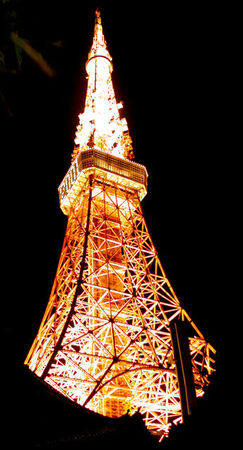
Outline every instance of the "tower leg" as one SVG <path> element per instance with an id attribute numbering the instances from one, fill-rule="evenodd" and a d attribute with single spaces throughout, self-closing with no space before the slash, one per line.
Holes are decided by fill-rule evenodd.
<path id="1" fill-rule="evenodd" d="M 188 315 L 184 314 L 179 302 L 164 272 L 148 231 L 138 197 L 132 190 L 96 178 L 89 180 L 70 213 L 63 247 L 51 296 L 39 332 L 26 360 L 30 368 L 47 383 L 73 401 L 94 411 L 110 417 L 119 417 L 130 410 L 131 415 L 139 409 L 145 416 L 145 422 L 152 434 L 168 435 L 171 422 L 178 423 L 181 419 L 183 408 L 189 413 L 193 396 L 184 360 L 180 367 L 175 365 L 174 356 L 180 361 L 180 351 L 185 354 L 185 346 L 176 327 L 170 329 L 170 323 L 181 316 L 192 324 Z M 210 367 L 210 358 L 205 341 L 196 329 L 187 349 L 188 360 L 193 356 L 193 374 L 200 386 L 201 392 L 204 381 L 200 370 L 205 366 Z"/>

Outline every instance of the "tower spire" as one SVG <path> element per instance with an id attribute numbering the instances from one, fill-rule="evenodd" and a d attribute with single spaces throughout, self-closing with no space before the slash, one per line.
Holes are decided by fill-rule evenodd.
<path id="1" fill-rule="evenodd" d="M 100 10 L 97 8 L 95 12 L 95 20 L 94 33 L 92 46 L 88 56 L 88 63 L 91 58 L 96 57 L 102 57 L 107 58 L 111 63 L 112 59 L 107 48 L 107 45 L 104 37 L 102 24 Z"/>
<path id="2" fill-rule="evenodd" d="M 126 119 L 120 116 L 120 111 L 122 107 L 122 102 L 117 103 L 115 96 L 111 75 L 113 69 L 112 58 L 107 47 L 102 28 L 100 11 L 97 9 L 95 15 L 95 23 L 93 40 L 86 65 L 86 69 L 88 76 L 88 84 L 84 112 L 79 115 L 79 124 L 77 128 L 75 142 L 76 146 L 72 157 L 72 161 L 76 158 L 79 153 L 91 147 L 125 159 L 133 159 L 132 141 L 129 133 Z"/>

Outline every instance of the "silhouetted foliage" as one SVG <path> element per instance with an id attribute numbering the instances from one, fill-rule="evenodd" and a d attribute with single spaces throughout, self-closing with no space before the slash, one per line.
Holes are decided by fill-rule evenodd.
<path id="1" fill-rule="evenodd" d="M 13 83 L 13 78 L 20 75 L 22 71 L 23 61 L 26 56 L 30 58 L 46 76 L 51 77 L 56 76 L 56 71 L 45 58 L 42 53 L 33 46 L 29 40 L 25 38 L 24 31 L 18 11 L 21 1 L 19 0 L 0 0 L 0 67 L 0 81 L 1 79 L 0 100 L 7 113 L 10 117 L 14 115 L 14 111 L 11 102 L 11 96 L 9 92 L 8 85 Z M 57 41 L 52 44 L 57 46 L 62 44 L 60 40 L 58 45 Z"/>

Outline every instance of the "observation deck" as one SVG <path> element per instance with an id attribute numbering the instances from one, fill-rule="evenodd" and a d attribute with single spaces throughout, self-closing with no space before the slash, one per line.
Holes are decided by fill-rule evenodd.
<path id="1" fill-rule="evenodd" d="M 78 196 L 81 192 L 86 182 L 88 177 L 92 174 L 110 184 L 115 184 L 128 190 L 137 192 L 140 201 L 144 198 L 147 192 L 147 182 L 148 174 L 145 166 L 110 154 L 96 149 L 88 149 L 90 150 L 81 151 L 73 162 L 70 168 L 58 188 L 59 195 L 60 207 L 64 214 L 68 215 Z"/>

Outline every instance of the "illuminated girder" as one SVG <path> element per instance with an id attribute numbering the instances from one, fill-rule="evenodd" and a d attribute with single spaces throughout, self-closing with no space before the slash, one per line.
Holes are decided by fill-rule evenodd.
<path id="1" fill-rule="evenodd" d="M 129 160 L 128 146 L 125 142 L 116 104 L 110 75 L 111 61 L 103 36 L 99 13 L 97 13 L 94 39 L 87 66 L 89 77 L 84 121 L 93 114 L 87 128 L 78 127 L 78 144 L 72 158 L 72 164 L 59 188 L 60 205 L 68 220 L 64 242 L 49 302 L 37 335 L 25 362 L 33 372 L 66 397 L 83 406 L 109 417 L 119 417 L 129 411 L 132 415 L 139 407 L 149 431 L 162 438 L 168 434 L 171 423 L 179 423 L 182 419 L 181 399 L 170 325 L 176 318 L 188 324 L 189 334 L 189 346 L 196 396 L 202 396 L 209 376 L 213 371 L 213 347 L 209 344 L 180 304 L 166 276 L 148 231 L 142 211 L 140 202 L 146 193 L 147 185 L 147 172 L 145 167 Z M 107 104 L 114 113 L 112 121 L 107 111 Z M 105 131 L 102 141 L 102 126 Z M 112 143 L 115 134 L 117 140 Z"/>

